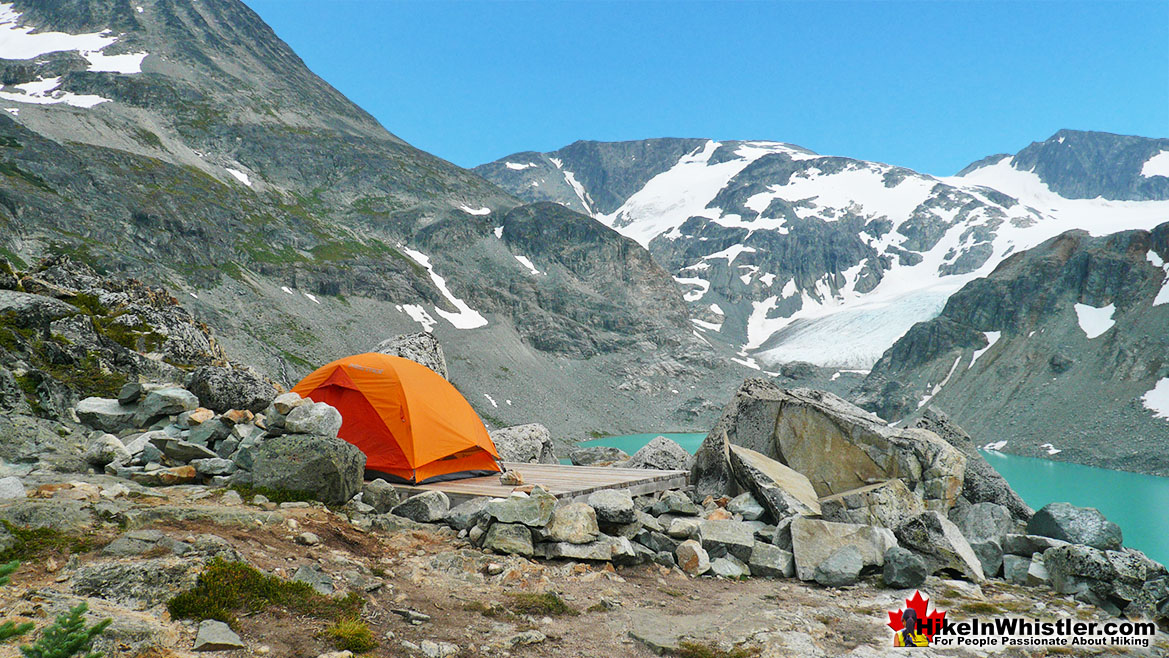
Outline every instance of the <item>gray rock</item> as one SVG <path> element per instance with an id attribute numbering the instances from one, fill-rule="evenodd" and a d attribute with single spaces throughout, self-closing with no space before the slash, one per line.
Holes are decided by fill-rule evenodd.
<path id="1" fill-rule="evenodd" d="M 639 450 L 626 461 L 616 466 L 624 468 L 667 470 L 689 470 L 691 455 L 677 443 L 663 436 L 658 436 L 653 439 L 645 446 Z"/>
<path id="2" fill-rule="evenodd" d="M 227 624 L 217 620 L 207 619 L 200 622 L 193 650 L 198 651 L 224 651 L 247 648 L 245 644 L 241 639 Z"/>
<path id="3" fill-rule="evenodd" d="M 679 539 L 696 538 L 698 534 L 698 530 L 702 519 L 697 517 L 676 517 L 671 520 L 669 526 L 666 530 L 666 534 L 674 538 Z"/>
<path id="4" fill-rule="evenodd" d="M 99 433 L 90 439 L 83 457 L 87 463 L 98 468 L 103 468 L 108 464 L 114 462 L 125 463 L 130 461 L 131 455 L 125 446 L 116 436 L 106 433 Z"/>
<path id="5" fill-rule="evenodd" d="M 200 424 L 191 430 L 187 437 L 187 441 L 194 444 L 209 447 L 227 439 L 232 434 L 232 427 L 217 418 Z"/>
<path id="6" fill-rule="evenodd" d="M 711 565 L 709 555 L 696 540 L 687 540 L 678 545 L 675 554 L 677 564 L 684 572 L 692 576 L 697 576 L 709 571 Z"/>
<path id="7" fill-rule="evenodd" d="M 133 404 L 139 401 L 146 391 L 146 387 L 141 383 L 132 381 L 123 385 L 119 391 L 117 399 L 119 403 L 124 406 Z"/>
<path id="8" fill-rule="evenodd" d="M 285 417 L 294 409 L 307 403 L 311 403 L 311 401 L 304 398 L 297 393 L 289 392 L 278 395 L 274 398 L 271 404 L 276 416 L 280 418 L 282 424 Z"/>
<path id="9" fill-rule="evenodd" d="M 532 532 L 528 526 L 518 523 L 502 523 L 498 522 L 492 524 L 488 530 L 483 540 L 483 547 L 501 553 L 528 556 L 532 556 L 534 551 L 532 539 Z"/>
<path id="10" fill-rule="evenodd" d="M 5 316 L 7 321 L 19 327 L 30 328 L 44 326 L 55 320 L 77 314 L 78 309 L 67 303 L 41 295 L 15 291 L 5 289 L 0 291 L 0 316 Z"/>
<path id="11" fill-rule="evenodd" d="M 697 538 L 703 547 L 712 558 L 722 557 L 729 554 L 743 561 L 749 560 L 755 544 L 754 533 L 751 527 L 742 522 L 731 520 L 702 520 L 699 525 Z"/>
<path id="12" fill-rule="evenodd" d="M 795 572 L 794 558 L 792 554 L 775 546 L 757 540 L 751 553 L 748 565 L 753 576 L 766 577 L 792 577 Z"/>
<path id="13" fill-rule="evenodd" d="M 1068 503 L 1051 503 L 1035 513 L 1027 525 L 1028 534 L 1050 537 L 1076 544 L 1081 544 L 1104 550 L 1116 550 L 1122 546 L 1122 533 L 1120 527 L 1109 521 L 1096 508 L 1081 508 Z"/>
<path id="14" fill-rule="evenodd" d="M 992 541 L 1001 544 L 1005 536 L 1016 529 L 1016 522 L 1009 509 L 999 504 L 987 502 L 982 502 L 955 509 L 950 514 L 951 519 L 970 543 Z"/>
<path id="15" fill-rule="evenodd" d="M 1067 594 L 1075 594 L 1101 582 L 1105 584 L 1104 588 L 1096 587 L 1102 591 L 1111 590 L 1110 582 L 1118 578 L 1117 569 L 1106 552 L 1086 545 L 1069 545 L 1049 549 L 1042 554 L 1042 561 L 1049 575 L 1052 588 L 1057 592 Z"/>
<path id="16" fill-rule="evenodd" d="M 860 573 L 865 565 L 860 551 L 855 545 L 849 544 L 840 547 L 827 558 L 818 564 L 812 578 L 821 585 L 832 587 L 842 587 L 856 584 L 859 580 Z"/>
<path id="17" fill-rule="evenodd" d="M 820 515 L 821 509 L 816 490 L 806 476 L 759 452 L 741 446 L 731 445 L 729 449 L 732 468 L 737 481 L 757 499 L 768 511 L 774 521 L 795 515 Z"/>
<path id="18" fill-rule="evenodd" d="M 380 343 L 373 351 L 379 353 L 406 358 L 429 368 L 444 378 L 449 380 L 447 366 L 441 345 L 434 335 L 428 332 L 421 332 L 413 334 L 405 334 L 396 336 Z"/>
<path id="19" fill-rule="evenodd" d="M 688 482 L 693 486 L 700 500 L 708 496 L 718 497 L 735 495 L 740 491 L 730 461 L 729 441 L 725 431 L 717 429 L 706 437 L 694 456 Z"/>
<path id="20" fill-rule="evenodd" d="M 643 531 L 636 536 L 636 540 L 643 545 L 656 552 L 668 552 L 672 554 L 676 551 L 681 542 L 657 531 Z"/>
<path id="21" fill-rule="evenodd" d="M 276 391 L 271 384 L 255 371 L 248 369 L 213 366 L 202 366 L 191 373 L 187 383 L 188 388 L 198 399 L 201 405 L 218 413 L 222 413 L 234 409 L 262 412 L 276 396 Z"/>
<path id="22" fill-rule="evenodd" d="M 632 544 L 628 539 L 620 537 L 611 537 L 602 535 L 597 540 L 587 543 L 552 542 L 541 544 L 537 547 L 537 554 L 542 557 L 600 561 L 622 561 L 629 562 L 636 554 Z"/>
<path id="23" fill-rule="evenodd" d="M 540 532 L 541 538 L 553 542 L 564 542 L 574 544 L 585 544 L 595 541 L 600 533 L 598 525 L 597 515 L 592 506 L 579 502 L 570 502 L 556 506 L 548 523 Z"/>
<path id="24" fill-rule="evenodd" d="M 501 500 L 494 500 L 489 503 L 487 509 L 489 515 L 501 523 L 519 523 L 532 527 L 542 527 L 547 525 L 556 506 L 556 498 L 537 486 L 528 496 L 519 496 L 513 495 Z"/>
<path id="25" fill-rule="evenodd" d="M 451 508 L 445 517 L 446 523 L 456 530 L 468 530 L 481 521 L 490 518 L 487 509 L 491 499 L 484 496 L 476 496 Z"/>
<path id="26" fill-rule="evenodd" d="M 628 490 L 604 489 L 591 493 L 588 497 L 587 502 L 596 512 L 597 520 L 602 523 L 621 524 L 633 523 L 637 519 L 632 498 Z"/>
<path id="27" fill-rule="evenodd" d="M 446 494 L 440 491 L 427 491 L 410 497 L 391 509 L 392 514 L 403 517 L 422 523 L 433 523 L 445 519 L 450 509 L 449 499 Z"/>
<path id="28" fill-rule="evenodd" d="M 770 540 L 772 544 L 784 550 L 792 551 L 792 543 L 791 524 L 796 517 L 790 517 L 777 522 L 777 523 Z"/>
<path id="29" fill-rule="evenodd" d="M 896 529 L 895 534 L 901 545 L 917 551 L 933 562 L 935 569 L 952 569 L 976 583 L 984 582 L 985 578 L 980 561 L 956 525 L 936 511 L 928 511 L 910 519 Z"/>
<path id="30" fill-rule="evenodd" d="M 1004 554 L 1028 557 L 1036 553 L 1041 553 L 1052 547 L 1068 545 L 1066 541 L 1035 535 L 1027 535 L 1007 534 L 1002 539 L 1002 546 Z"/>
<path id="31" fill-rule="evenodd" d="M 173 460 L 184 463 L 194 460 L 217 458 L 216 452 L 200 445 L 162 435 L 157 434 L 151 439 L 151 443 L 161 450 L 164 455 Z"/>
<path id="32" fill-rule="evenodd" d="M 205 476 L 226 475 L 232 474 L 237 468 L 236 464 L 230 460 L 216 457 L 217 458 L 196 459 L 189 462 L 195 468 L 198 473 Z"/>
<path id="33" fill-rule="evenodd" d="M 301 565 L 296 571 L 292 579 L 295 582 L 302 582 L 311 586 L 315 591 L 326 596 L 331 594 L 334 590 L 334 583 L 332 577 L 323 571 L 316 565 Z"/>
<path id="34" fill-rule="evenodd" d="M 584 466 L 611 466 L 629 459 L 629 455 L 620 449 L 605 446 L 576 447 L 568 452 L 568 457 L 573 465 Z"/>
<path id="35" fill-rule="evenodd" d="M 492 430 L 490 436 L 497 450 L 500 460 L 505 462 L 558 464 L 559 460 L 555 455 L 553 442 L 547 427 L 533 423 Z"/>
<path id="36" fill-rule="evenodd" d="M 75 409 L 81 423 L 91 428 L 115 434 L 137 426 L 134 419 L 137 407 L 120 405 L 117 400 L 97 397 L 89 397 L 80 401 Z"/>
<path id="37" fill-rule="evenodd" d="M 361 489 L 362 502 L 372 507 L 379 514 L 389 513 L 391 509 L 400 502 L 400 497 L 394 487 L 384 480 L 379 478 L 365 483 Z"/>
<path id="38" fill-rule="evenodd" d="M 1027 585 L 1027 576 L 1031 561 L 1030 557 L 1025 557 L 1008 554 L 1003 556 L 1002 566 L 1004 579 L 1012 584 Z"/>
<path id="39" fill-rule="evenodd" d="M 898 589 L 916 588 L 922 586 L 929 574 L 927 564 L 923 559 L 911 551 L 899 546 L 893 546 L 885 552 L 882 573 L 884 582 L 887 587 Z"/>
<path id="40" fill-rule="evenodd" d="M 323 402 L 306 403 L 292 409 L 285 419 L 284 426 L 290 433 L 305 434 L 334 438 L 338 436 L 342 423 L 342 417 L 337 409 Z"/>
<path id="41" fill-rule="evenodd" d="M 269 439 L 262 443 L 255 454 L 252 472 L 254 486 L 293 491 L 309 492 L 318 500 L 327 504 L 342 505 L 359 491 L 363 483 L 366 457 L 355 445 L 336 438 L 292 434 Z"/>
<path id="42" fill-rule="evenodd" d="M 1030 586 L 1047 585 L 1050 581 L 1049 573 L 1045 566 L 1043 554 L 1034 554 L 1029 563 L 1026 576 L 1026 584 Z"/>
<path id="43" fill-rule="evenodd" d="M 202 564 L 198 561 L 172 556 L 154 559 L 140 559 L 130 562 L 97 562 L 85 564 L 77 568 L 71 581 L 72 592 L 79 595 L 96 597 L 139 610 L 143 610 L 163 603 L 180 592 L 195 586 Z"/>
<path id="44" fill-rule="evenodd" d="M 27 497 L 27 493 L 20 479 L 14 476 L 0 478 L 0 500 L 4 500 L 23 499 Z"/>
<path id="45" fill-rule="evenodd" d="M 732 556 L 728 555 L 712 559 L 710 565 L 710 573 L 716 576 L 727 578 L 737 579 L 752 575 L 748 565 Z"/>
<path id="46" fill-rule="evenodd" d="M 969 542 L 970 546 L 980 563 L 984 574 L 987 578 L 991 578 L 996 577 L 1001 569 L 1004 555 L 1001 547 L 997 541 L 991 540 Z"/>
<path id="47" fill-rule="evenodd" d="M 87 503 L 80 501 L 48 499 L 49 500 L 21 498 L 8 499 L 0 509 L 0 518 L 15 526 L 38 528 L 53 528 L 66 532 L 77 532 L 94 524 L 96 519 Z"/>
<path id="48" fill-rule="evenodd" d="M 198 397 L 186 390 L 178 387 L 165 387 L 151 390 L 139 401 L 134 417 L 135 422 L 140 426 L 145 426 L 164 416 L 174 415 L 196 409 L 199 405 Z"/>
<path id="49" fill-rule="evenodd" d="M 790 529 L 792 552 L 795 558 L 797 575 L 802 580 L 813 580 L 816 567 L 842 546 L 855 545 L 859 551 L 865 566 L 882 566 L 886 551 L 897 544 L 893 532 L 889 529 L 863 525 L 838 523 L 796 516 L 791 520 Z"/>
<path id="50" fill-rule="evenodd" d="M 693 516 L 700 514 L 701 510 L 689 497 L 678 491 L 670 490 L 663 493 L 661 497 L 655 502 L 652 508 L 652 514 L 659 516 L 666 514 Z"/>
<path id="51" fill-rule="evenodd" d="M 823 517 L 827 520 L 872 525 L 889 528 L 895 528 L 910 518 L 925 511 L 922 499 L 908 489 L 901 479 L 894 479 L 826 497 L 819 501 Z"/>
<path id="52" fill-rule="evenodd" d="M 747 521 L 754 521 L 760 519 L 766 512 L 763 506 L 759 504 L 751 493 L 747 492 L 740 495 L 732 499 L 728 504 L 726 509 L 733 514 L 737 514 Z"/>

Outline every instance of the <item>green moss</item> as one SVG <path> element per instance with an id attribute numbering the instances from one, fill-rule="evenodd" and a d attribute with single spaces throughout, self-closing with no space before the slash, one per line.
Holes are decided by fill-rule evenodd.
<path id="1" fill-rule="evenodd" d="M 101 303 L 96 295 L 85 293 L 80 293 L 66 300 L 67 301 L 81 310 L 88 315 L 95 316 L 103 316 L 109 314 L 109 309 Z"/>
<path id="2" fill-rule="evenodd" d="M 367 652 L 376 648 L 378 644 L 367 624 L 357 619 L 342 619 L 325 629 L 324 634 L 331 642 L 335 648 L 344 651 L 348 650 L 358 654 Z"/>
<path id="3" fill-rule="evenodd" d="M 12 546 L 0 553 L 0 563 L 6 563 L 15 560 L 26 562 L 50 553 L 84 553 L 93 549 L 94 539 L 87 535 L 71 535 L 53 527 L 32 528 L 13 525 L 6 520 L 0 520 L 0 524 L 12 535 L 14 542 Z"/>
<path id="4" fill-rule="evenodd" d="M 219 271 L 233 279 L 242 282 L 244 278 L 242 270 L 236 263 L 228 261 L 221 263 L 218 267 Z"/>
<path id="5" fill-rule="evenodd" d="M 39 381 L 35 378 L 27 374 L 15 376 L 16 384 L 20 389 L 34 414 L 42 416 L 48 411 L 41 405 L 38 393 Z"/>
<path id="6" fill-rule="evenodd" d="M 556 594 L 552 592 L 542 593 L 507 593 L 510 600 L 508 607 L 514 614 L 527 614 L 537 616 L 573 616 L 581 614 L 575 609 L 570 606 Z"/>
<path id="7" fill-rule="evenodd" d="M 43 179 L 36 175 L 21 169 L 13 163 L 9 162 L 0 162 L 0 173 L 10 178 L 19 179 L 33 186 L 54 194 L 57 192 Z"/>
<path id="8" fill-rule="evenodd" d="M 198 620 L 215 619 L 237 627 L 236 613 L 258 613 L 274 607 L 310 617 L 336 621 L 356 618 L 364 604 L 364 598 L 353 592 L 342 598 L 325 596 L 317 592 L 308 583 L 287 581 L 276 576 L 263 573 L 251 566 L 240 562 L 231 562 L 216 558 L 207 565 L 194 588 L 179 594 L 167 602 L 167 608 L 173 618 Z"/>
<path id="9" fill-rule="evenodd" d="M 611 435 L 605 432 L 594 430 L 588 432 L 589 436 L 595 439 L 605 438 Z"/>
<path id="10" fill-rule="evenodd" d="M 141 352 L 149 352 L 156 351 L 166 342 L 166 336 L 155 332 L 153 328 L 143 322 L 138 322 L 132 325 L 117 321 L 117 318 L 122 316 L 115 315 L 114 317 L 94 317 L 94 326 L 97 332 L 129 350 Z"/>
<path id="11" fill-rule="evenodd" d="M 143 145 L 155 148 L 161 148 L 162 144 L 161 140 L 157 134 L 149 130 L 141 128 L 136 128 L 134 131 L 134 139 Z"/>
<path id="12" fill-rule="evenodd" d="M 14 138 L 10 136 L 4 135 L 6 136 L 0 136 L 0 147 L 11 148 L 23 148 L 23 145 L 19 141 Z"/>
<path id="13" fill-rule="evenodd" d="M 64 365 L 46 363 L 42 366 L 54 378 L 76 391 L 89 395 L 116 398 L 118 392 L 128 379 L 125 375 L 115 372 L 109 372 L 102 368 L 99 360 L 91 353 L 87 353 L 86 357 L 80 364 Z"/>
<path id="14" fill-rule="evenodd" d="M 244 484 L 234 484 L 229 487 L 238 492 L 243 499 L 250 500 L 257 495 L 262 495 L 273 503 L 294 502 L 309 502 L 317 500 L 311 492 L 278 489 Z"/>
<path id="15" fill-rule="evenodd" d="M 22 259 L 19 255 L 7 248 L 0 246 L 0 254 L 19 270 L 28 270 L 28 263 Z M 15 275 L 16 273 L 9 268 L 9 272 Z"/>

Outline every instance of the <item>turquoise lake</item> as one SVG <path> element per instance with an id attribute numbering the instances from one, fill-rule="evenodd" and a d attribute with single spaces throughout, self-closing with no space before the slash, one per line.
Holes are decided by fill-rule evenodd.
<path id="1" fill-rule="evenodd" d="M 1064 501 L 1080 506 L 1097 508 L 1110 520 L 1118 524 L 1123 532 L 1125 545 L 1141 550 L 1153 559 L 1163 563 L 1169 563 L 1169 478 L 1099 468 L 1070 463 L 984 451 L 984 456 L 1000 472 L 1027 503 L 1036 510 L 1051 502 Z M 598 445 L 616 447 L 632 455 L 656 436 L 665 436 L 677 442 L 691 453 L 695 452 L 705 437 L 705 433 L 644 433 L 609 437 L 582 442 L 582 446 Z"/>

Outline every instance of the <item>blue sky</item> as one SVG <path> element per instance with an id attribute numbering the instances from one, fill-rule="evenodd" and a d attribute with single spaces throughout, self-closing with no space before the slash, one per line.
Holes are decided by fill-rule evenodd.
<path id="1" fill-rule="evenodd" d="M 522 150 L 550 151 L 579 139 L 623 140 L 666 136 L 780 140 L 821 152 L 887 162 L 945 176 L 988 154 L 1015 151 L 1064 127 L 1159 137 L 1169 136 L 1169 2 L 691 2 L 474 2 L 363 0 L 246 0 L 301 56 L 310 68 L 408 142 L 467 168 Z"/>

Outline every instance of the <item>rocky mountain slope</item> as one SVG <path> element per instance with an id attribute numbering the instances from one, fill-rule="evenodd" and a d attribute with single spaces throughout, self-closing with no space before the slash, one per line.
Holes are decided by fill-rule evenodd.
<path id="1" fill-rule="evenodd" d="M 862 384 L 859 402 L 888 420 L 910 419 L 932 404 L 945 409 L 978 439 L 1003 451 L 1169 476 L 1169 281 L 1169 226 L 1166 222 L 1150 231 L 1134 230 L 1094 238 L 1083 231 L 1070 231 L 1008 258 L 989 276 L 972 281 L 951 297 L 939 317 L 914 326 L 885 353 Z"/>
<path id="2" fill-rule="evenodd" d="M 1003 259 L 1069 229 L 1082 228 L 1098 235 L 1125 228 L 1150 229 L 1169 218 L 1169 141 L 1062 130 L 1044 142 L 1033 144 L 1015 156 L 993 156 L 967 167 L 957 177 L 939 178 L 884 164 L 817 154 L 789 143 L 667 139 L 617 143 L 579 142 L 553 153 L 519 153 L 479 167 L 475 171 L 523 198 L 551 200 L 588 213 L 644 245 L 683 287 L 701 334 L 735 348 L 744 362 L 763 367 L 795 360 L 846 368 L 868 368 L 915 323 L 937 316 L 949 296 L 969 281 L 990 273 Z"/>
<path id="3" fill-rule="evenodd" d="M 0 250 L 20 269 L 48 253 L 67 254 L 102 271 L 165 284 L 201 319 L 215 327 L 225 348 L 287 386 L 314 366 L 341 355 L 368 350 L 386 337 L 423 328 L 433 330 L 447 347 L 454 378 L 484 417 L 498 425 L 537 419 L 565 433 L 685 425 L 697 406 L 670 392 L 676 378 L 642 373 L 636 379 L 655 382 L 631 393 L 614 393 L 608 385 L 638 358 L 684 375 L 686 385 L 737 380 L 739 368 L 692 332 L 678 285 L 634 242 L 586 217 L 550 204 L 526 204 L 493 184 L 403 142 L 315 75 L 253 12 L 236 0 L 109 2 L 98 0 L 23 0 L 0 4 Z M 598 393 L 575 396 L 582 380 Z M 652 389 L 663 397 L 647 405 L 644 392 Z"/>

